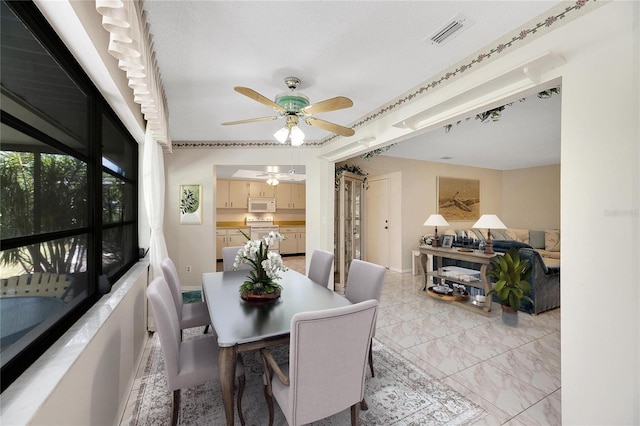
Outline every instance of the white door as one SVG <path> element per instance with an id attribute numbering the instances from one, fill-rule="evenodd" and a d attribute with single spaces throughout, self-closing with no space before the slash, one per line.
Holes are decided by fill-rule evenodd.
<path id="1" fill-rule="evenodd" d="M 365 221 L 366 231 L 366 252 L 368 261 L 374 263 L 381 265 L 387 268 L 389 267 L 389 178 L 382 178 L 377 180 L 370 180 L 367 195 L 366 214 L 367 220 Z"/>

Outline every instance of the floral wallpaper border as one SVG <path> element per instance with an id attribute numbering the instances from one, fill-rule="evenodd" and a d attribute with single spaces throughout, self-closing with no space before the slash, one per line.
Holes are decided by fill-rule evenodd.
<path id="1" fill-rule="evenodd" d="M 559 22 L 564 20 L 565 23 L 592 10 L 596 7 L 606 4 L 607 0 L 576 0 L 571 2 L 564 1 L 549 11 L 545 19 L 532 23 L 526 28 L 522 28 L 501 39 L 498 43 L 487 51 L 476 54 L 467 58 L 454 68 L 442 74 L 426 85 L 416 88 L 377 111 L 355 122 L 351 127 L 355 129 L 377 119 L 404 104 L 424 95 L 429 91 L 460 76 L 470 69 L 494 59 L 499 55 L 515 46 L 531 41 L 534 37 L 549 32 L 551 27 L 557 28 Z M 216 142 L 173 142 L 172 148 L 244 148 L 267 147 L 282 147 L 280 143 L 269 141 L 242 142 L 226 141 Z M 303 146 L 309 147 L 325 145 L 338 138 L 338 135 L 332 135 L 318 142 L 306 142 Z"/>

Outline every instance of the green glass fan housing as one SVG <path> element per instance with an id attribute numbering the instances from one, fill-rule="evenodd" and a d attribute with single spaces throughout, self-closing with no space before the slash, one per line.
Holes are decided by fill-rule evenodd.
<path id="1" fill-rule="evenodd" d="M 291 94 L 293 93 L 287 93 L 285 94 L 278 95 L 275 102 L 287 110 L 287 112 L 291 112 L 298 113 L 301 109 L 310 105 L 309 99 L 306 96 L 299 93 Z"/>

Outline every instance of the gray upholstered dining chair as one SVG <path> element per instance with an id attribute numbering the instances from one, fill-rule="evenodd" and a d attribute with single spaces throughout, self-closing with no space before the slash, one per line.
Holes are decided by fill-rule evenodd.
<path id="1" fill-rule="evenodd" d="M 307 275 L 309 279 L 323 286 L 328 287 L 329 281 L 334 259 L 334 254 L 325 250 L 315 249 L 312 254 L 310 262 L 309 270 Z"/>
<path id="2" fill-rule="evenodd" d="M 181 340 L 178 316 L 176 312 L 171 291 L 163 277 L 157 277 L 148 285 L 147 294 L 156 323 L 164 358 L 168 389 L 173 392 L 173 396 L 171 424 L 176 426 L 180 407 L 180 390 L 187 387 L 219 379 L 218 360 L 219 351 L 216 338 L 211 335 L 185 341 Z M 236 367 L 236 375 L 238 382 L 237 410 L 242 425 L 244 425 L 241 404 L 245 383 L 244 366 L 240 357 Z"/>
<path id="3" fill-rule="evenodd" d="M 239 250 L 243 248 L 243 246 L 233 246 L 229 247 L 222 247 L 223 267 L 223 271 L 231 271 L 237 254 Z M 250 265 L 246 263 L 241 263 L 238 267 L 239 270 L 247 270 L 252 269 Z"/>
<path id="4" fill-rule="evenodd" d="M 367 355 L 376 318 L 378 302 L 374 299 L 343 307 L 307 312 L 297 313 L 292 317 L 290 331 L 289 364 L 278 365 L 268 350 L 263 348 L 261 352 L 265 374 L 265 394 L 269 410 L 269 425 L 273 425 L 273 398 L 275 398 L 282 410 L 289 425 L 298 425 L 310 423 L 327 417 L 351 407 L 351 425 L 358 425 L 360 404 L 364 397 Z"/>
<path id="5" fill-rule="evenodd" d="M 161 265 L 164 278 L 171 292 L 178 317 L 180 329 L 184 329 L 206 325 L 205 332 L 206 333 L 211 322 L 210 316 L 206 302 L 196 302 L 184 304 L 183 301 L 180 282 L 177 271 L 173 262 L 170 258 L 166 258 Z"/>
<path id="6" fill-rule="evenodd" d="M 380 265 L 356 259 L 351 262 L 348 274 L 345 297 L 353 303 L 358 303 L 366 300 L 373 299 L 380 301 L 381 292 L 385 274 L 386 268 Z M 369 364 L 372 376 L 374 377 L 373 358 L 371 345 L 369 353 Z M 375 328 L 372 337 L 375 336 Z"/>

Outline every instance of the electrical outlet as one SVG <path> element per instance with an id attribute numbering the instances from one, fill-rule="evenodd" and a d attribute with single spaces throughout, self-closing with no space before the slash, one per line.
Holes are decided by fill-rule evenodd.
<path id="1" fill-rule="evenodd" d="M 191 273 L 192 271 L 192 267 L 191 265 L 187 265 L 186 267 L 186 271 L 187 273 Z"/>

